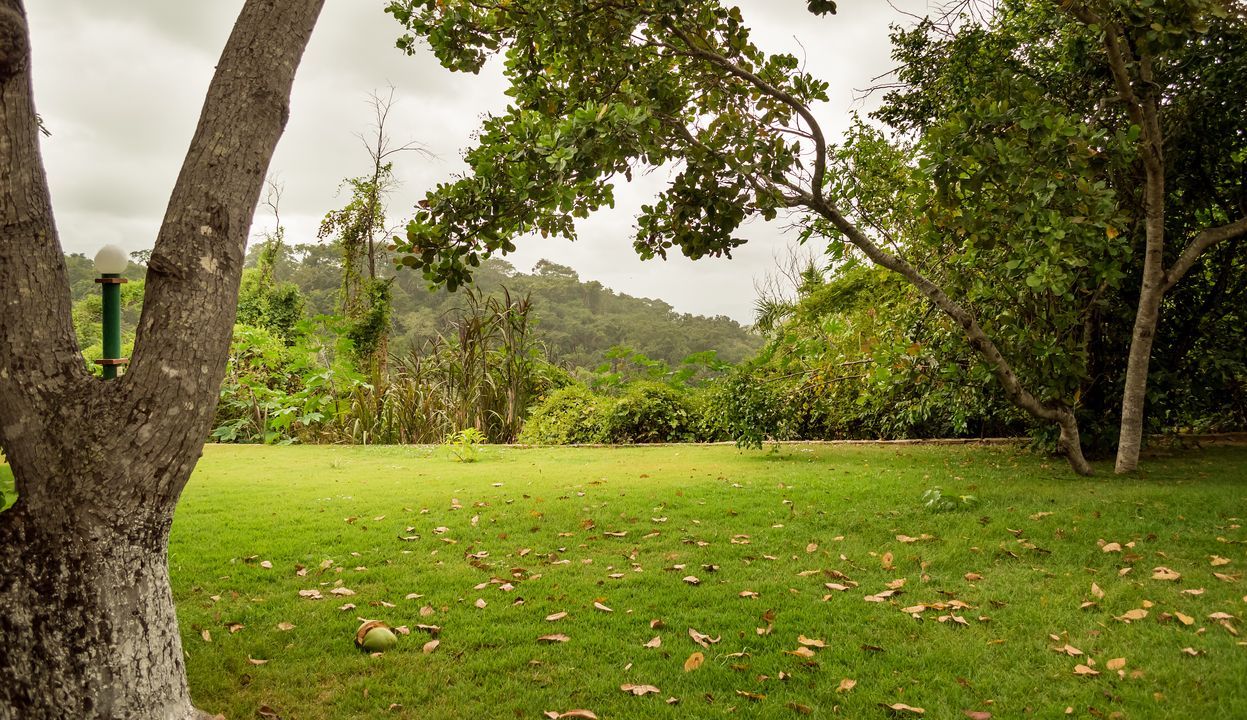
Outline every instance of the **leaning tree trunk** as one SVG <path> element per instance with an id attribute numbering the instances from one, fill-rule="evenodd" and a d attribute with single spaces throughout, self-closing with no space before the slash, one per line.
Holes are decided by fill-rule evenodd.
<path id="1" fill-rule="evenodd" d="M 324 0 L 247 0 L 220 59 L 149 264 L 144 308 L 129 373 L 106 382 L 88 374 L 74 337 L 67 280 L 42 164 L 30 79 L 28 29 L 22 0 L 0 0 L 0 285 L 6 296 L 0 315 L 0 438 L 17 482 L 18 502 L 0 515 L 0 719 L 123 718 L 183 719 L 200 716 L 191 705 L 168 575 L 166 549 L 173 510 L 210 429 L 233 324 L 246 240 L 268 163 L 285 124 L 294 74 Z"/>

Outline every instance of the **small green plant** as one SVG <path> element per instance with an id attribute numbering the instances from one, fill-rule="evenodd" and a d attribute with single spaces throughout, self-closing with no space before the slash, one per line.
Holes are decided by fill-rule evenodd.
<path id="1" fill-rule="evenodd" d="M 459 462 L 466 463 L 475 462 L 478 458 L 479 446 L 487 440 L 486 435 L 476 428 L 466 428 L 450 435 L 446 438 L 443 444 L 447 449 Z"/>
<path id="2" fill-rule="evenodd" d="M 921 504 L 931 512 L 940 513 L 971 509 L 980 503 L 974 495 L 944 495 L 941 489 L 937 487 L 929 489 L 921 495 Z"/>

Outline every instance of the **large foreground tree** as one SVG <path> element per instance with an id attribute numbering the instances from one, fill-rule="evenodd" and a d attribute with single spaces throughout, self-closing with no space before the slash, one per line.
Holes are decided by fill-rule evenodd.
<path id="1" fill-rule="evenodd" d="M 5 290 L 0 322 L 0 438 L 17 482 L 18 502 L 0 515 L 0 718 L 190 718 L 199 715 L 191 706 L 167 570 L 167 540 L 175 505 L 211 427 L 235 314 L 246 239 L 270 159 L 286 122 L 292 81 L 324 0 L 248 0 L 224 49 L 156 241 L 146 281 L 146 299 L 129 372 L 113 382 L 96 379 L 84 365 L 73 330 L 68 285 L 39 147 L 39 127 L 32 95 L 30 41 L 22 0 L 0 0 L 0 286 Z"/>

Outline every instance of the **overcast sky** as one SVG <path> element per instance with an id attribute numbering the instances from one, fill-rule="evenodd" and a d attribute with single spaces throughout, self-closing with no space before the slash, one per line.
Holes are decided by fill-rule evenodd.
<path id="1" fill-rule="evenodd" d="M 60 0 L 28 3 L 34 58 L 36 104 L 52 136 L 42 143 L 64 250 L 92 255 L 102 244 L 115 243 L 128 250 L 150 248 L 194 127 L 215 63 L 243 0 Z M 320 217 L 343 202 L 337 191 L 342 178 L 368 173 L 369 159 L 355 133 L 366 132 L 373 118 L 366 99 L 373 90 L 396 87 L 390 130 L 394 140 L 421 142 L 434 156 L 407 154 L 395 162 L 402 185 L 391 201 L 391 222 L 400 222 L 428 188 L 462 170 L 461 154 L 484 113 L 505 108 L 504 83 L 496 63 L 476 77 L 443 71 L 426 49 L 411 58 L 393 48 L 400 26 L 383 11 L 385 0 L 328 0 L 294 85 L 291 119 L 272 163 L 271 173 L 284 187 L 281 210 L 288 242 L 313 242 Z M 508 259 L 523 271 L 543 257 L 575 268 L 582 277 L 632 295 L 661 298 L 683 312 L 727 316 L 750 323 L 755 280 L 763 279 L 796 240 L 780 223 L 755 222 L 742 231 L 750 242 L 728 259 L 641 261 L 632 252 L 631 236 L 636 210 L 656 193 L 668 176 L 657 172 L 617 189 L 618 208 L 581 222 L 578 241 L 525 239 Z M 855 101 L 856 91 L 890 69 L 888 25 L 908 21 L 898 10 L 923 14 L 934 0 L 866 0 L 842 0 L 838 15 L 819 19 L 805 12 L 805 0 L 738 0 L 761 48 L 789 52 L 805 57 L 810 71 L 831 83 L 831 102 L 819 109 L 824 128 L 839 133 L 847 124 L 850 111 L 871 109 Z M 252 228 L 253 237 L 274 225 L 262 207 Z"/>

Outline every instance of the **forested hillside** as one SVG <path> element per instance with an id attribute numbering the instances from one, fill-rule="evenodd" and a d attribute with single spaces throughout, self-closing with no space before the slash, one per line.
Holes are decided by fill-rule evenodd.
<path id="1" fill-rule="evenodd" d="M 616 292 L 595 281 L 582 281 L 572 268 L 541 260 L 531 273 L 520 272 L 505 260 L 494 259 L 484 262 L 476 276 L 476 289 L 489 296 L 508 290 L 513 297 L 531 296 L 537 334 L 552 362 L 569 367 L 596 368 L 612 347 L 623 346 L 674 366 L 690 355 L 712 350 L 725 362 L 737 363 L 754 354 L 762 345 L 762 338 L 730 318 L 681 314 L 662 300 L 639 298 Z M 418 272 L 397 272 L 393 286 L 391 351 L 401 354 L 440 331 L 448 314 L 469 302 L 464 292 L 430 291 Z M 341 274 L 340 253 L 332 244 L 284 246 L 275 263 L 275 280 L 297 284 L 309 315 L 330 315 L 339 311 Z M 91 260 L 79 254 L 67 256 L 75 302 L 97 295 Z M 132 280 L 129 295 L 138 289 L 133 282 L 143 279 L 143 267 L 132 264 L 126 275 Z M 82 344 L 89 347 L 99 333 L 87 321 L 80 330 L 89 334 Z M 255 267 L 259 242 L 249 252 L 247 267 Z M 134 304 L 125 320 L 136 322 L 139 303 Z"/>

